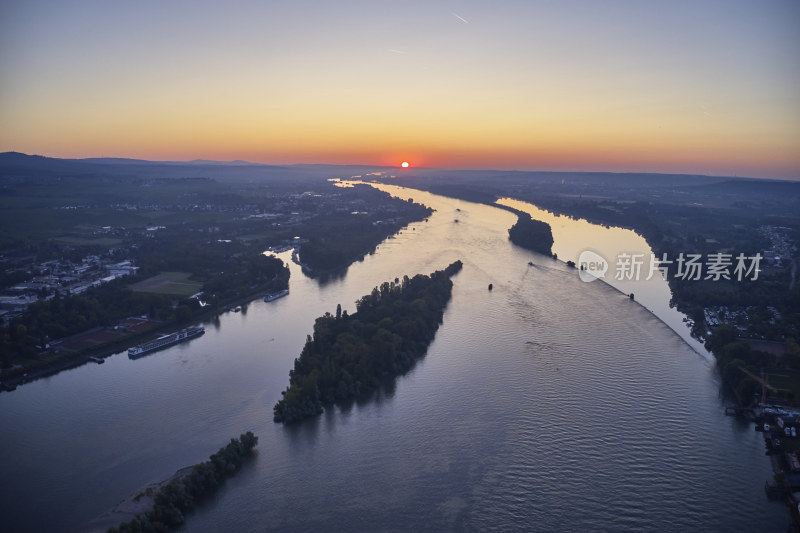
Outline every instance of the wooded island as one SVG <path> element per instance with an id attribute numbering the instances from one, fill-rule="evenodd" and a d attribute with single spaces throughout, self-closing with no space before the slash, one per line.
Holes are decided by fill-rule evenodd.
<path id="1" fill-rule="evenodd" d="M 514 244 L 535 252 L 550 256 L 552 255 L 552 248 L 554 241 L 550 227 L 547 223 L 533 219 L 527 214 L 520 211 L 513 211 L 518 215 L 518 220 L 509 230 L 509 238 Z"/>
<path id="2" fill-rule="evenodd" d="M 323 412 L 323 406 L 329 406 L 337 402 L 356 398 L 378 389 L 382 381 L 405 373 L 425 354 L 442 320 L 445 308 L 451 296 L 452 282 L 450 278 L 462 268 L 462 261 L 456 261 L 444 269 L 427 275 L 405 276 L 401 282 L 386 282 L 356 302 L 357 312 L 350 315 L 338 306 L 335 316 L 327 313 L 316 320 L 313 331 L 290 372 L 290 386 L 282 393 L 283 397 L 274 407 L 274 421 L 288 424 Z"/>
<path id="3" fill-rule="evenodd" d="M 206 461 L 191 467 L 185 475 L 176 475 L 153 494 L 140 494 L 136 498 L 149 497 L 153 503 L 152 510 L 137 515 L 131 520 L 109 529 L 107 533 L 148 532 L 164 532 L 179 528 L 185 521 L 185 514 L 193 509 L 199 501 L 209 497 L 216 492 L 226 479 L 235 473 L 246 458 L 250 456 L 258 442 L 257 436 L 248 430 L 237 439 L 233 438 L 227 445 L 221 448 Z"/>

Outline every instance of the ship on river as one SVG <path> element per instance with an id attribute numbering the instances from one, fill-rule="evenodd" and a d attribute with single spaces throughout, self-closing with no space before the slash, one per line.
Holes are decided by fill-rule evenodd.
<path id="1" fill-rule="evenodd" d="M 287 288 L 276 293 L 269 294 L 264 297 L 264 301 L 266 302 L 270 302 L 277 299 L 288 295 L 289 294 L 289 290 Z"/>
<path id="2" fill-rule="evenodd" d="M 140 344 L 136 346 L 129 348 L 128 352 L 129 358 L 135 358 L 160 349 L 189 340 L 189 339 L 203 335 L 205 331 L 203 326 L 186 328 L 180 331 L 164 335 L 154 340 Z"/>

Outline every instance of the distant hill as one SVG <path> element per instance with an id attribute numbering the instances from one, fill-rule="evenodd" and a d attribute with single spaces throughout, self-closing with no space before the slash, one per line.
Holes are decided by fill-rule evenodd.
<path id="1" fill-rule="evenodd" d="M 150 164 L 148 165 L 156 164 L 160 164 L 163 162 L 158 162 L 146 160 L 126 158 L 86 158 L 82 159 L 65 159 L 62 161 L 69 161 L 84 162 L 96 164 Z"/>
<path id="2" fill-rule="evenodd" d="M 375 172 L 384 172 L 397 176 L 396 184 L 424 188 L 449 182 L 462 186 L 476 185 L 482 187 L 492 184 L 509 186 L 526 185 L 562 186 L 586 190 L 609 187 L 636 189 L 674 188 L 688 190 L 704 187 L 720 187 L 719 191 L 744 192 L 751 189 L 763 193 L 765 186 L 776 193 L 797 191 L 798 181 L 790 181 L 696 175 L 641 173 L 583 172 L 491 170 L 416 168 L 404 169 L 382 166 L 314 164 L 270 165 L 239 160 L 226 162 L 200 159 L 189 161 L 154 161 L 125 158 L 60 159 L 14 152 L 0 153 L 0 177 L 46 176 L 51 174 L 88 176 L 101 174 L 105 176 L 120 175 L 147 178 L 203 177 L 220 180 L 248 181 L 278 178 L 307 179 L 311 180 L 348 177 Z"/>
<path id="3" fill-rule="evenodd" d="M 190 161 L 154 161 L 138 159 L 124 158 L 87 158 L 83 159 L 73 160 L 101 164 L 142 165 L 208 165 L 259 166 L 271 166 L 258 163 L 253 163 L 241 160 L 229 161 L 218 161 L 201 159 L 197 159 Z"/>
<path id="4" fill-rule="evenodd" d="M 220 162 L 197 160 L 189 162 L 171 162 L 116 158 L 63 159 L 24 154 L 16 152 L 0 153 L 0 179 L 13 180 L 47 179 L 57 177 L 78 176 L 89 178 L 94 176 L 106 178 L 116 176 L 146 179 L 208 178 L 220 181 L 267 181 L 288 179 L 298 181 L 308 180 L 314 182 L 332 177 L 348 177 L 353 175 L 348 167 L 324 165 L 315 168 L 300 166 L 278 166 L 244 162 L 245 161 Z"/>
<path id="5" fill-rule="evenodd" d="M 52 158 L 35 155 L 29 155 L 15 152 L 0 153 L 0 177 L 17 176 L 28 176 L 33 175 L 44 176 L 56 173 L 75 175 L 95 172 L 91 164 L 77 160 Z"/>

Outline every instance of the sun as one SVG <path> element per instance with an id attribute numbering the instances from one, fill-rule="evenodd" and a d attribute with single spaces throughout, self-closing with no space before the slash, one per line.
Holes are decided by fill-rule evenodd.
<path id="1" fill-rule="evenodd" d="M 402 169 L 403 168 L 407 168 L 409 167 L 409 163 L 407 161 L 403 161 L 401 164 Z"/>

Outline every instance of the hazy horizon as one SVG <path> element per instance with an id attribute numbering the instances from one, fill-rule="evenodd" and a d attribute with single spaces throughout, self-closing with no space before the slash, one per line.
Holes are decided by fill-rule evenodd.
<path id="1" fill-rule="evenodd" d="M 715 174 L 705 174 L 682 172 L 586 170 L 578 170 L 566 168 L 557 170 L 514 168 L 480 168 L 432 166 L 401 168 L 400 165 L 380 164 L 372 164 L 353 162 L 328 163 L 324 162 L 313 163 L 299 162 L 277 163 L 268 163 L 240 160 L 215 160 L 204 158 L 200 158 L 189 160 L 155 160 L 127 157 L 106 156 L 68 157 L 58 157 L 41 154 L 29 154 L 12 151 L 0 152 L 0 156 L 8 154 L 17 154 L 28 157 L 39 157 L 56 160 L 99 163 L 105 162 L 112 163 L 116 162 L 133 164 L 140 163 L 144 164 L 187 165 L 198 165 L 203 164 L 231 166 L 261 166 L 276 167 L 307 166 L 360 167 L 384 169 L 396 171 L 398 176 L 419 170 L 455 172 L 459 171 L 472 172 L 504 172 L 535 173 L 592 174 L 674 176 L 692 176 L 712 178 L 727 178 L 749 180 L 780 181 L 800 181 L 800 177 L 772 177 L 745 175 Z"/>
<path id="2" fill-rule="evenodd" d="M 800 2 L 774 0 L 766 3 L 716 0 L 651 4 L 625 1 L 553 3 L 511 1 L 493 5 L 471 0 L 442 4 L 415 1 L 395 4 L 348 0 L 334 5 L 313 0 L 290 3 L 143 2 L 132 5 L 86 0 L 73 3 L 2 3 L 0 11 L 0 150 L 67 158 L 119 157 L 152 161 L 239 160 L 269 165 L 317 164 L 398 166 L 405 159 L 414 167 L 457 169 L 688 174 L 800 180 Z"/>

